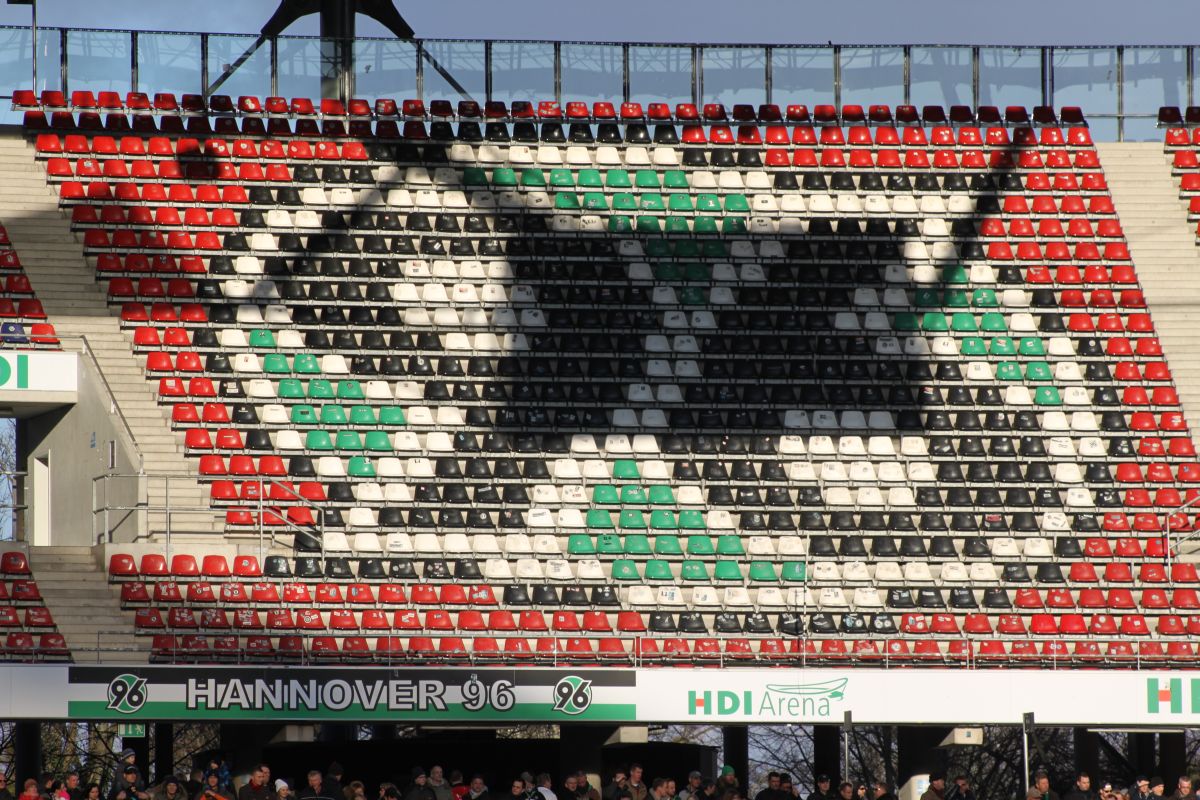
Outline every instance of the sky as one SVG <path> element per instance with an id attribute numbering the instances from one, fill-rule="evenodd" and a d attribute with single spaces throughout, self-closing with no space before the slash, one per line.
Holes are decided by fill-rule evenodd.
<path id="1" fill-rule="evenodd" d="M 420 37 L 741 43 L 808 44 L 830 42 L 841 44 L 948 44 L 1171 45 L 1192 44 L 1200 40 L 1200 4 L 1191 0 L 904 0 L 684 0 L 633 3 L 620 0 L 398 0 L 399 9 Z M 278 4 L 272 0 L 210 0 L 201 4 L 179 0 L 39 0 L 39 25 L 173 31 L 257 32 Z M 28 25 L 29 6 L 0 5 L 0 24 Z M 379 26 L 363 18 L 359 23 L 359 36 L 387 35 Z M 315 17 L 288 30 L 296 34 L 316 34 Z"/>

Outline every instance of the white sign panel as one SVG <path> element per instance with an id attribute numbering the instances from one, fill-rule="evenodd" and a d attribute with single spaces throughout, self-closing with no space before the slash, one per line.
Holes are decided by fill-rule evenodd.
<path id="1" fill-rule="evenodd" d="M 75 353 L 53 352 L 9 352 L 0 352 L 0 391 L 19 392 L 76 392 L 78 388 L 78 357 Z"/>
<path id="2" fill-rule="evenodd" d="M 1039 724 L 1069 726 L 1200 727 L 1200 672 L 1139 670 L 756 669 L 732 669 L 410 668 L 300 668 L 283 671 L 252 667 L 86 666 L 0 666 L 0 719 L 106 719 L 127 722 L 179 719 L 248 720 L 316 719 L 346 721 L 395 720 L 678 723 L 840 723 L 847 711 L 858 724 L 1020 724 L 1023 713 L 1034 712 Z"/>
<path id="3" fill-rule="evenodd" d="M 1099 724 L 1124 725 L 1200 724 L 1200 678 L 1194 673 L 1111 670 L 883 670 L 855 669 L 650 670 L 638 672 L 638 717 L 643 720 L 731 722 L 839 722 L 848 710 L 857 723 L 1020 723 L 1024 713 L 1034 711 L 1040 724 L 1076 725 Z"/>

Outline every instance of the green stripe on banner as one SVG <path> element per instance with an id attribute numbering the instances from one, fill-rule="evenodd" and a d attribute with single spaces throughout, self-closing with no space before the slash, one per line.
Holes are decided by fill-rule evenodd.
<path id="1" fill-rule="evenodd" d="M 370 720 L 469 721 L 474 720 L 493 721 L 554 720 L 635 721 L 636 705 L 632 703 L 592 704 L 581 713 L 569 716 L 555 711 L 551 703 L 516 703 L 507 711 L 493 710 L 469 711 L 459 706 L 451 706 L 443 711 L 423 711 L 400 712 L 383 707 L 367 710 L 356 704 L 340 710 L 220 709 L 188 709 L 182 702 L 148 701 L 134 714 L 121 714 L 110 709 L 104 700 L 89 701 L 69 701 L 68 716 L 74 719 L 195 719 L 234 720 L 269 719 L 304 720 Z"/>

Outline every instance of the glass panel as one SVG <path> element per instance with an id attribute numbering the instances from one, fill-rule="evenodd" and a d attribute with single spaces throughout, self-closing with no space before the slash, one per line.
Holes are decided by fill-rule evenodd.
<path id="1" fill-rule="evenodd" d="M 694 101 L 693 84 L 692 49 L 685 46 L 639 46 L 630 46 L 630 101 L 646 104 L 652 102 L 689 103 Z"/>
<path id="2" fill-rule="evenodd" d="M 971 47 L 912 47 L 911 51 L 910 74 L 910 102 L 919 109 L 926 105 L 939 105 L 947 109 L 953 105 L 973 105 Z"/>
<path id="3" fill-rule="evenodd" d="M 1054 103 L 1055 107 L 1078 106 L 1085 110 L 1093 139 L 1116 140 L 1117 120 L 1103 116 L 1117 113 L 1117 55 L 1115 49 L 1076 49 L 1056 48 L 1053 53 L 1052 61 L 1054 72 Z"/>
<path id="4" fill-rule="evenodd" d="M 564 43 L 561 47 L 561 73 L 563 100 L 593 103 L 597 101 L 620 102 L 623 96 L 623 56 L 621 46 Z"/>
<path id="5" fill-rule="evenodd" d="M 1157 114 L 1159 107 L 1165 105 L 1183 108 L 1188 105 L 1186 78 L 1187 52 L 1185 48 L 1128 48 L 1124 49 L 1124 111 L 1126 115 L 1147 114 L 1147 119 L 1126 118 L 1123 137 L 1127 140 L 1162 140 L 1162 132 L 1157 129 Z"/>
<path id="6" fill-rule="evenodd" d="M 201 36 L 193 34 L 164 34 L 138 33 L 138 76 L 139 90 L 154 92 L 170 92 L 180 95 L 187 93 L 199 94 L 203 91 L 201 63 Z"/>
<path id="7" fill-rule="evenodd" d="M 123 93 L 130 91 L 131 64 L 130 49 L 130 36 L 129 32 L 90 31 L 70 30 L 68 34 L 67 54 L 68 58 L 68 90 L 117 91 Z"/>
<path id="8" fill-rule="evenodd" d="M 398 100 L 417 97 L 416 76 L 416 48 L 413 43 L 399 40 L 356 40 L 355 45 L 356 57 L 355 96 L 367 98 L 390 97 Z"/>
<path id="9" fill-rule="evenodd" d="M 492 72 L 492 99 L 510 104 L 515 100 L 531 101 L 536 106 L 538 101 L 555 99 L 554 70 L 554 46 L 550 43 L 512 42 L 495 42 L 492 46 L 491 68 Z"/>
<path id="10" fill-rule="evenodd" d="M 31 62 L 31 50 L 32 36 L 28 29 L 0 29 L 0 85 L 7 87 L 6 92 L 14 88 L 28 88 L 32 85 Z M 58 29 L 40 29 L 38 37 L 39 60 L 38 85 L 36 91 L 59 88 L 61 75 L 60 64 L 60 37 Z"/>
<path id="11" fill-rule="evenodd" d="M 428 41 L 424 44 L 426 56 L 423 68 L 424 82 L 424 98 L 427 102 L 432 99 L 460 99 L 460 92 L 449 82 L 447 75 L 452 78 L 474 99 L 482 103 L 486 93 L 485 58 L 483 41 L 464 42 Z"/>
<path id="12" fill-rule="evenodd" d="M 999 106 L 1002 112 L 1006 105 L 1019 105 L 1031 109 L 1042 102 L 1041 51 L 1036 48 L 980 48 L 980 104 Z"/>
<path id="13" fill-rule="evenodd" d="M 702 72 L 703 103 L 724 103 L 728 108 L 736 104 L 749 104 L 756 107 L 766 102 L 765 73 L 766 56 L 764 48 L 715 48 L 705 47 L 702 52 Z"/>
<path id="14" fill-rule="evenodd" d="M 225 71 L 240 58 L 255 42 L 257 37 L 247 36 L 228 36 L 210 35 L 208 41 L 208 76 L 210 91 L 229 95 L 235 99 L 241 96 L 253 96 L 263 98 L 271 95 L 271 75 L 270 42 L 264 43 L 219 86 L 214 86 Z"/>
<path id="15" fill-rule="evenodd" d="M 784 107 L 795 102 L 808 105 L 833 103 L 834 97 L 834 68 L 832 48 L 778 47 L 772 49 L 772 102 Z"/>
<path id="16" fill-rule="evenodd" d="M 860 48 L 841 48 L 842 86 L 841 100 L 843 104 L 858 104 L 866 107 L 872 104 L 888 104 L 895 105 L 903 103 L 903 66 L 904 62 L 903 47 L 864 47 Z"/>
<path id="17" fill-rule="evenodd" d="M 278 95 L 287 98 L 310 98 L 316 102 L 321 96 L 322 53 L 320 40 L 291 37 L 279 37 L 278 42 Z"/>

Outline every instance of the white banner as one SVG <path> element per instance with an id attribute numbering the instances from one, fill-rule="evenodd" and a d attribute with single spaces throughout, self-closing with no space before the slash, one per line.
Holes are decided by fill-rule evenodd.
<path id="1" fill-rule="evenodd" d="M 76 392 L 78 388 L 78 357 L 76 353 L 54 352 L 9 352 L 0 352 L 0 392 Z"/>
<path id="2" fill-rule="evenodd" d="M 1035 712 L 1038 724 L 1074 725 L 1200 725 L 1200 677 L 1195 673 L 1112 670 L 1046 670 L 814 669 L 643 670 L 638 673 L 638 717 L 645 721 L 700 722 L 840 722 L 848 710 L 856 723 L 968 723 L 1019 724 L 1025 712 Z"/>
<path id="3" fill-rule="evenodd" d="M 281 672 L 262 667 L 37 666 L 0 666 L 0 719 L 100 719 L 142 721 L 181 719 L 273 720 L 308 719 L 363 721 L 378 719 L 407 720 L 656 723 L 840 723 L 848 710 L 856 723 L 1020 724 L 1023 713 L 1034 712 L 1039 725 L 1200 726 L 1200 673 L 1121 670 L 779 669 L 735 668 L 590 669 L 552 668 L 294 668 Z"/>

